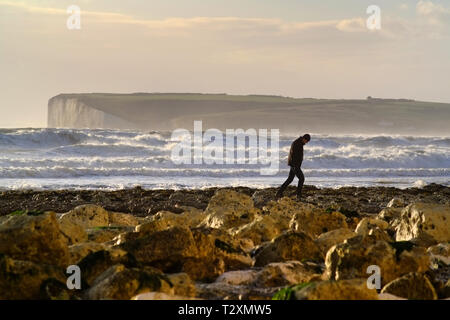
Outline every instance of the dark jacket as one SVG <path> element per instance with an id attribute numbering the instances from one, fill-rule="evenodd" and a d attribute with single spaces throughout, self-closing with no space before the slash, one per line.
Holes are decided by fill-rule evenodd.
<path id="1" fill-rule="evenodd" d="M 291 144 L 291 146 L 288 158 L 288 165 L 292 167 L 300 167 L 302 163 L 303 159 L 303 146 L 302 137 L 301 137 L 297 139 Z"/>

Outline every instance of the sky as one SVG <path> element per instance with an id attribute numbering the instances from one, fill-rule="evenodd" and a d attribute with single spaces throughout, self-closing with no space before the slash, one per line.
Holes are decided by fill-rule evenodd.
<path id="1" fill-rule="evenodd" d="M 450 103 L 450 0 L 419 1 L 415 0 L 320 0 L 68 0 L 0 0 L 0 127 L 45 127 L 47 123 L 47 103 L 50 98 L 61 93 L 109 92 L 114 93 L 155 92 L 189 92 L 243 94 L 265 94 L 298 97 L 362 99 L 366 97 L 403 98 Z M 380 7 L 381 30 L 369 30 L 366 23 L 371 14 L 366 11 L 371 4 Z M 72 16 L 66 9 L 74 4 L 80 8 L 80 29 L 69 30 L 66 22 Z"/>

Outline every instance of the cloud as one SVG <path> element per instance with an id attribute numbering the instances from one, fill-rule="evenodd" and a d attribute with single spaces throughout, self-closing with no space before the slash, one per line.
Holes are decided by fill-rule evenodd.
<path id="1" fill-rule="evenodd" d="M 446 8 L 439 4 L 435 4 L 430 1 L 419 1 L 416 7 L 416 12 L 418 16 L 427 19 L 428 22 L 432 24 L 439 25 L 444 24 L 449 22 L 450 18 L 450 8 Z"/>

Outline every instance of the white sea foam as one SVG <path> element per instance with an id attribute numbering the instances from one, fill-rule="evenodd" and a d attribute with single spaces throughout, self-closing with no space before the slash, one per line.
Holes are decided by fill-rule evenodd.
<path id="1" fill-rule="evenodd" d="M 290 145 L 295 137 L 281 136 L 280 141 L 280 172 L 274 177 L 260 177 L 260 167 L 248 164 L 220 165 L 175 165 L 171 160 L 171 150 L 177 143 L 170 140 L 171 132 L 142 132 L 111 130 L 29 129 L 0 129 L 0 188 L 54 188 L 73 187 L 112 188 L 129 187 L 139 183 L 154 188 L 179 187 L 198 187 L 230 185 L 244 185 L 256 187 L 274 186 L 281 183 L 288 170 L 286 163 Z M 305 159 L 303 165 L 307 183 L 330 186 L 345 185 L 364 185 L 381 184 L 411 186 L 417 181 L 422 180 L 419 186 L 432 182 L 449 184 L 450 176 L 450 137 L 373 136 L 351 135 L 341 136 L 313 135 L 311 142 L 305 148 Z M 239 146 L 238 149 L 245 149 L 248 157 L 249 150 L 248 146 Z"/>

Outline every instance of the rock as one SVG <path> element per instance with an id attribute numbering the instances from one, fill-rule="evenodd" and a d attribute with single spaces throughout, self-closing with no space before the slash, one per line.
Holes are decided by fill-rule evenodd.
<path id="1" fill-rule="evenodd" d="M 400 278 L 394 280 L 389 283 L 382 289 L 381 293 L 387 293 L 392 294 L 399 297 L 406 298 L 412 300 L 435 300 L 438 298 L 435 290 L 433 286 L 427 276 L 421 273 L 410 273 L 405 275 Z"/>
<path id="2" fill-rule="evenodd" d="M 54 212 L 48 212 L 35 216 L 25 214 L 11 216 L 0 225 L 0 252 L 18 260 L 25 260 L 42 263 L 67 267 L 68 257 L 69 259 L 67 240 L 60 231 L 59 226 Z"/>
<path id="3" fill-rule="evenodd" d="M 406 206 L 404 199 L 396 197 L 392 199 L 391 199 L 389 203 L 388 203 L 386 207 L 389 208 L 402 208 Z"/>
<path id="4" fill-rule="evenodd" d="M 355 229 L 355 233 L 359 235 L 367 235 L 371 229 L 378 227 L 382 230 L 385 230 L 389 228 L 389 224 L 385 221 L 380 219 L 370 218 L 363 218 L 359 223 Z"/>
<path id="5" fill-rule="evenodd" d="M 204 299 L 213 300 L 270 300 L 272 296 L 277 289 L 273 288 L 255 288 L 251 286 L 239 285 L 234 285 L 222 283 L 196 283 L 197 297 Z"/>
<path id="6" fill-rule="evenodd" d="M 271 201 L 275 200 L 276 192 L 277 191 L 264 189 L 262 190 L 258 190 L 253 193 L 252 197 L 255 207 L 261 208 L 266 205 L 269 201 Z"/>
<path id="7" fill-rule="evenodd" d="M 384 230 L 378 227 L 374 227 L 369 230 L 368 235 L 372 236 L 374 239 L 388 242 L 392 242 L 393 240 L 391 236 Z"/>
<path id="8" fill-rule="evenodd" d="M 396 208 L 390 207 L 382 210 L 378 215 L 378 219 L 380 219 L 384 220 L 389 223 L 390 222 L 394 220 L 399 218 L 401 216 L 402 208 Z"/>
<path id="9" fill-rule="evenodd" d="M 162 292 L 149 292 L 141 294 L 140 294 L 130 299 L 133 300 L 200 300 L 195 298 L 183 296 L 167 294 Z"/>
<path id="10" fill-rule="evenodd" d="M 68 220 L 64 220 L 62 221 L 58 219 L 60 231 L 65 236 L 67 240 L 69 245 L 80 243 L 88 241 L 88 235 L 84 228 L 79 225 L 75 224 Z"/>
<path id="11" fill-rule="evenodd" d="M 109 226 L 131 226 L 135 227 L 136 226 L 140 223 L 140 219 L 130 214 L 121 213 L 115 212 L 108 212 L 108 216 Z"/>
<path id="12" fill-rule="evenodd" d="M 133 256 L 129 254 L 125 251 L 118 248 L 112 248 L 110 249 L 93 252 L 89 254 L 80 261 L 78 262 L 78 266 L 80 267 L 82 279 L 82 286 L 84 287 L 88 286 L 88 287 L 92 286 L 94 282 L 100 275 L 111 267 L 115 265 L 123 265 L 128 268 L 134 268 L 138 266 L 138 265 Z"/>
<path id="13" fill-rule="evenodd" d="M 263 242 L 270 241 L 277 236 L 281 234 L 281 232 L 287 229 L 287 225 L 283 225 L 274 220 L 275 219 L 268 215 L 257 215 L 255 220 L 236 229 L 231 231 L 234 236 L 241 238 L 251 239 L 253 243 L 257 245 Z"/>
<path id="14" fill-rule="evenodd" d="M 338 280 L 358 278 L 368 278 L 367 268 L 372 265 L 376 265 L 380 267 L 381 272 L 382 284 L 385 284 L 401 276 L 410 272 L 424 272 L 428 270 L 430 262 L 424 248 L 416 247 L 412 245 L 406 249 L 404 244 L 395 243 L 391 244 L 385 241 L 378 241 L 374 236 L 357 236 L 346 240 L 342 243 L 334 246 L 328 251 L 325 260 L 326 269 L 325 278 L 333 280 Z"/>
<path id="15" fill-rule="evenodd" d="M 169 228 L 177 226 L 182 227 L 187 227 L 191 228 L 195 227 L 203 221 L 205 217 L 203 211 L 193 208 L 188 211 L 186 211 L 180 214 L 176 214 L 168 211 L 161 211 L 157 213 L 149 219 L 149 221 L 137 226 L 135 232 L 148 233 L 165 230 Z"/>
<path id="16" fill-rule="evenodd" d="M 254 283 L 259 273 L 259 271 L 255 270 L 239 270 L 237 271 L 229 271 L 224 273 L 218 277 L 215 281 L 215 283 L 219 283 L 233 285 L 250 285 Z"/>
<path id="17" fill-rule="evenodd" d="M 387 293 L 380 293 L 378 296 L 378 300 L 408 300 L 404 298 L 403 298 Z"/>
<path id="18" fill-rule="evenodd" d="M 130 231 L 130 227 L 96 227 L 98 228 L 87 229 L 86 231 L 88 235 L 88 240 L 92 242 L 103 243 L 110 241 L 116 237 L 117 236 L 123 233 L 128 231 L 129 232 L 133 230 L 133 226 L 131 230 Z"/>
<path id="19" fill-rule="evenodd" d="M 146 267 L 142 269 L 133 268 L 129 269 L 122 265 L 115 265 L 108 269 L 97 278 L 90 289 L 86 292 L 86 298 L 92 300 L 109 299 L 124 300 L 128 300 L 137 295 L 146 292 L 158 291 L 162 286 L 163 281 L 170 281 L 161 272 L 150 267 Z"/>
<path id="20" fill-rule="evenodd" d="M 105 250 L 107 249 L 107 248 L 104 244 L 92 242 L 86 242 L 84 243 L 80 243 L 69 246 L 69 265 L 75 265 L 85 257 L 90 254 L 94 252 Z"/>
<path id="21" fill-rule="evenodd" d="M 101 227 L 109 225 L 109 214 L 106 210 L 101 207 L 94 205 L 88 204 L 90 205 L 83 205 L 79 206 L 68 212 L 64 214 L 60 217 L 60 223 L 63 224 L 68 223 L 77 225 L 85 229 L 90 228 Z"/>
<path id="22" fill-rule="evenodd" d="M 396 240 L 400 241 L 418 239 L 431 239 L 436 242 L 446 242 L 450 241 L 450 204 L 443 205 L 423 203 L 414 203 L 407 206 L 402 212 L 400 220 L 396 230 Z"/>
<path id="23" fill-rule="evenodd" d="M 351 280 L 329 281 L 313 282 L 299 289 L 294 291 L 295 298 L 298 300 L 378 300 L 378 295 L 376 289 L 368 289 L 366 279 L 349 279 Z"/>
<path id="24" fill-rule="evenodd" d="M 200 226 L 215 228 L 227 229 L 243 225 L 251 222 L 256 214 L 260 211 L 254 207 L 252 199 L 247 195 L 230 190 L 222 189 L 217 191 L 215 195 L 211 199 L 205 211 L 206 217 Z"/>
<path id="25" fill-rule="evenodd" d="M 276 201 L 271 201 L 263 208 L 263 212 L 273 218 L 280 227 L 280 229 L 286 229 L 290 228 L 290 224 L 293 217 L 297 214 L 311 214 L 311 212 L 318 209 L 314 206 L 310 204 L 307 204 L 296 201 L 288 197 L 284 197 Z"/>
<path id="26" fill-rule="evenodd" d="M 319 247 L 324 257 L 326 256 L 326 254 L 331 247 L 337 244 L 341 243 L 345 240 L 350 238 L 357 235 L 356 234 L 356 233 L 349 229 L 345 228 L 339 228 L 341 229 L 337 229 L 321 234 L 315 241 Z"/>
<path id="27" fill-rule="evenodd" d="M 257 253 L 255 257 L 255 266 L 264 266 L 272 262 L 278 262 L 294 260 L 300 261 L 305 259 L 314 260 L 321 260 L 321 253 L 319 248 L 311 238 L 306 234 L 302 232 L 297 232 L 289 231 L 272 240 L 269 245 L 265 246 L 262 250 Z"/>
<path id="28" fill-rule="evenodd" d="M 177 273 L 175 274 L 168 274 L 166 275 L 169 282 L 162 282 L 162 286 L 160 291 L 167 293 L 166 294 L 182 296 L 187 297 L 196 297 L 196 288 L 194 283 L 191 279 L 188 274 L 184 273 Z"/>
<path id="29" fill-rule="evenodd" d="M 1 254 L 0 255 L 0 300 L 10 300 L 47 299 L 46 294 L 44 290 L 46 281 L 53 279 L 61 283 L 65 284 L 67 279 L 63 268 L 44 264 L 38 264 L 33 262 L 27 261 L 16 260 Z"/>
<path id="30" fill-rule="evenodd" d="M 447 243 L 440 243 L 434 246 L 428 247 L 427 251 L 430 255 L 433 263 L 436 264 L 442 263 L 446 265 L 450 265 L 450 245 L 447 241 Z"/>
<path id="31" fill-rule="evenodd" d="M 188 258 L 197 258 L 199 255 L 194 238 L 190 229 L 183 227 L 174 227 L 169 229 L 152 233 L 147 236 L 133 240 L 128 241 L 118 246 L 133 255 L 140 264 L 155 266 L 165 272 L 180 272 L 184 260 Z"/>
<path id="32" fill-rule="evenodd" d="M 296 261 L 289 261 L 287 262 L 271 263 L 265 266 L 258 274 L 254 282 L 255 285 L 259 287 L 277 287 L 317 280 L 320 280 L 322 271 L 320 267 L 316 265 L 315 267 Z"/>
<path id="33" fill-rule="evenodd" d="M 182 266 L 181 271 L 187 273 L 194 281 L 211 282 L 215 280 L 218 276 L 224 273 L 226 269 L 225 263 L 222 258 L 212 257 L 204 257 L 202 258 L 191 258 L 184 260 Z"/>
<path id="34" fill-rule="evenodd" d="M 342 214 L 336 211 L 329 213 L 319 208 L 307 206 L 304 205 L 305 209 L 301 211 L 294 214 L 290 223 L 290 228 L 296 231 L 301 231 L 306 233 L 313 238 L 318 236 L 323 233 L 333 230 L 343 228 L 347 228 L 346 217 Z"/>

